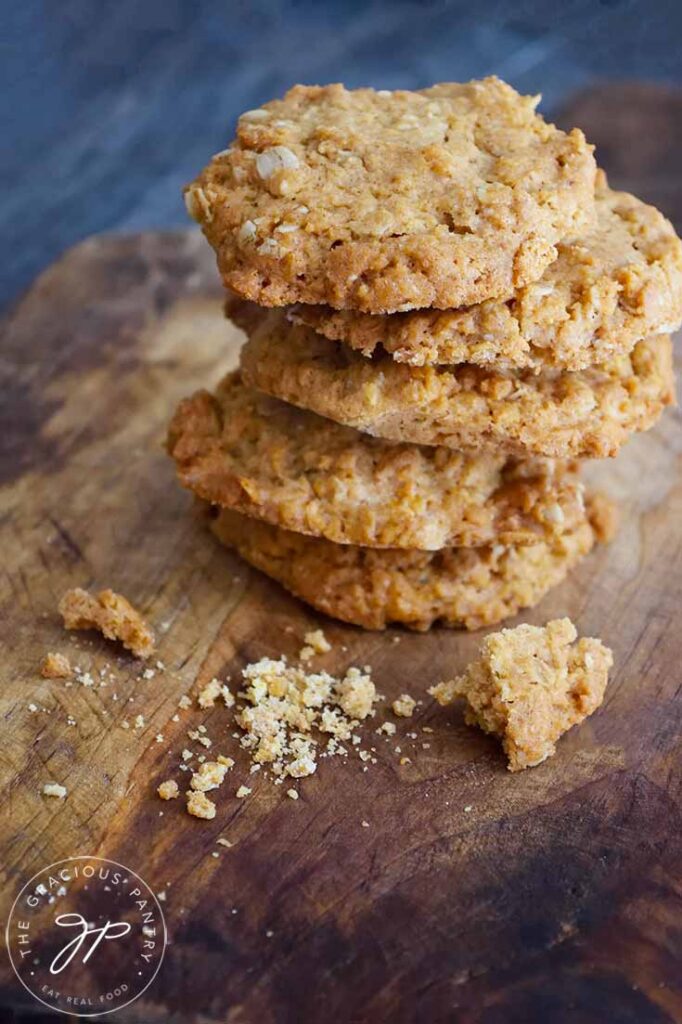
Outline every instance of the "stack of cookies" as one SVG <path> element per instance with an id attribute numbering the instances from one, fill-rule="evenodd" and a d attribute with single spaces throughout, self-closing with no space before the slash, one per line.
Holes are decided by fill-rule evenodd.
<path id="1" fill-rule="evenodd" d="M 649 429 L 674 397 L 670 333 L 682 321 L 682 246 L 666 218 L 634 197 L 611 190 L 580 130 L 564 133 L 536 114 L 537 97 L 523 97 L 497 78 L 412 92 L 350 91 L 340 86 L 293 88 L 284 98 L 242 115 L 235 143 L 217 155 L 186 192 L 187 206 L 216 252 L 231 318 L 247 333 L 239 371 L 181 403 L 170 426 L 169 445 L 181 481 L 203 501 L 216 536 L 298 596 L 330 615 L 374 629 L 398 622 L 422 630 L 436 622 L 471 628 L 491 624 L 539 601 L 608 532 L 609 504 L 585 492 L 578 473 L 581 459 L 615 455 L 631 432 Z"/>

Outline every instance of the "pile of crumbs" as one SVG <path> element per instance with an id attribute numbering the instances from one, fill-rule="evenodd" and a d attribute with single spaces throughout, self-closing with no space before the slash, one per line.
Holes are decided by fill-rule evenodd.
<path id="1" fill-rule="evenodd" d="M 374 714 L 374 705 L 380 699 L 369 673 L 351 667 L 341 679 L 323 671 L 310 674 L 303 668 L 287 664 L 286 657 L 277 660 L 265 658 L 243 669 L 244 689 L 239 695 L 244 701 L 235 717 L 244 734 L 240 740 L 241 746 L 249 752 L 253 764 L 266 765 L 279 783 L 286 777 L 299 779 L 314 774 L 320 757 L 348 754 L 348 742 L 352 747 L 361 744 L 360 736 L 353 732 L 361 722 Z"/>
<path id="2" fill-rule="evenodd" d="M 361 760 L 363 773 L 377 761 L 375 746 L 364 742 L 358 727 L 376 714 L 376 704 L 383 699 L 377 692 L 369 666 L 349 668 L 343 675 L 335 676 L 326 671 L 312 671 L 308 665 L 316 656 L 331 652 L 332 646 L 320 628 L 305 633 L 297 664 L 290 664 L 284 654 L 278 659 L 266 657 L 243 668 L 243 688 L 234 695 L 227 680 L 210 679 L 195 696 L 196 706 L 205 711 L 219 704 L 231 710 L 240 732 L 231 732 L 250 757 L 249 774 L 264 773 L 278 785 L 290 782 L 285 795 L 294 802 L 301 794 L 290 783 L 314 775 L 322 758 L 351 755 Z M 113 592 L 103 592 L 94 597 L 78 589 L 67 593 L 59 604 L 67 629 L 99 628 L 112 639 L 122 640 L 140 656 L 152 654 L 153 635 L 131 604 Z M 207 734 L 206 726 L 201 724 L 187 732 L 189 739 L 205 748 L 203 755 L 184 748 L 180 768 L 191 775 L 185 795 L 188 812 L 198 818 L 213 819 L 217 809 L 207 793 L 222 786 L 234 760 L 215 753 L 215 742 Z M 65 685 L 104 686 L 115 679 L 108 666 L 98 672 L 73 665 L 65 655 L 49 652 L 40 666 L 43 677 L 67 680 Z M 389 706 L 396 717 L 411 717 L 418 702 L 404 693 Z M 158 784 L 157 796 L 165 801 L 177 799 L 185 787 L 170 778 Z M 120 722 L 123 729 L 141 731 L 148 725 L 142 713 Z M 154 667 L 140 668 L 138 681 L 154 679 L 166 667 L 158 660 Z M 389 742 L 396 735 L 396 726 L 388 721 L 373 732 Z M 232 788 L 233 796 L 244 800 L 253 790 L 243 783 Z M 177 710 L 188 711 L 194 703 L 187 695 L 180 697 Z M 51 784 L 44 795 L 57 795 Z M 164 736 L 158 733 L 155 742 L 164 743 Z M 400 764 L 410 763 L 410 758 L 401 758 Z M 32 703 L 28 710 L 39 710 Z"/>
<path id="3" fill-rule="evenodd" d="M 242 669 L 242 688 L 235 696 L 226 682 L 213 677 L 199 692 L 196 699 L 199 709 L 209 709 L 220 703 L 231 709 L 240 731 L 231 733 L 250 757 L 249 774 L 263 772 L 278 785 L 313 775 L 323 757 L 357 755 L 367 772 L 367 762 L 376 763 L 374 748 L 364 749 L 359 727 L 375 715 L 377 703 L 383 699 L 377 692 L 369 666 L 350 668 L 340 677 L 325 671 L 311 671 L 306 664 L 316 655 L 327 653 L 332 648 L 321 629 L 306 633 L 299 657 L 300 664 L 290 664 L 284 654 L 278 659 L 266 657 Z M 181 770 L 192 773 L 186 795 L 187 811 L 195 817 L 210 819 L 215 817 L 216 807 L 208 792 L 221 786 L 235 761 L 220 755 L 212 761 L 185 748 L 182 752 Z M 209 751 L 218 741 L 208 736 L 206 726 L 201 725 L 188 731 L 189 738 Z M 392 706 L 393 713 L 402 716 L 412 715 L 417 702 L 404 693 Z M 160 783 L 157 792 L 163 800 L 175 799 L 180 793 L 178 784 L 170 780 Z M 246 799 L 253 790 L 243 783 L 232 790 L 237 799 Z M 387 723 L 377 732 L 387 737 L 395 735 L 395 725 Z M 286 794 L 293 801 L 300 799 L 297 789 L 287 787 Z M 183 697 L 180 707 L 187 708 L 190 701 Z M 196 770 L 190 763 L 195 757 L 199 765 Z"/>

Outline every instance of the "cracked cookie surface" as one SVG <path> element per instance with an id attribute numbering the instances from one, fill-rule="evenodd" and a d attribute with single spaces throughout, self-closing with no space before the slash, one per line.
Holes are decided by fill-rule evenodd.
<path id="1" fill-rule="evenodd" d="M 465 308 L 449 310 L 422 310 L 379 316 L 321 306 L 296 305 L 287 312 L 291 321 L 307 325 L 331 340 L 341 341 L 369 357 L 381 345 L 396 361 L 416 366 L 465 362 L 485 366 L 494 363 L 497 367 L 582 369 L 627 352 L 645 335 L 674 332 L 682 319 L 682 244 L 669 221 L 659 211 L 628 194 L 610 190 L 600 172 L 596 198 L 596 226 L 578 240 L 558 243 L 558 256 L 538 281 L 523 286 L 508 301 L 490 300 Z"/>
<path id="2" fill-rule="evenodd" d="M 534 112 L 538 97 L 524 97 L 496 77 L 462 84 L 442 84 L 420 91 L 346 90 L 342 85 L 293 87 L 286 96 L 240 116 L 235 142 L 216 156 L 185 192 L 188 211 L 199 223 L 216 253 L 224 284 L 243 297 L 270 307 L 300 301 L 380 313 L 432 306 L 445 309 L 511 295 L 515 289 L 537 279 L 556 256 L 556 243 L 585 230 L 594 216 L 595 164 L 591 148 L 577 128 L 566 134 Z"/>

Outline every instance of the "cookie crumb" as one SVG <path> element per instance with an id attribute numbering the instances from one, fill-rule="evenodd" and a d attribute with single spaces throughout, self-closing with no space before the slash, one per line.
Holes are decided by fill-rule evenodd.
<path id="1" fill-rule="evenodd" d="M 42 791 L 43 795 L 56 798 L 63 799 L 67 796 L 68 791 L 66 787 L 60 784 L 53 782 L 48 782 L 43 785 Z"/>
<path id="2" fill-rule="evenodd" d="M 299 795 L 295 789 L 291 788 L 286 791 L 286 795 L 293 800 L 299 800 Z"/>
<path id="3" fill-rule="evenodd" d="M 200 765 L 199 769 L 193 774 L 190 780 L 190 786 L 192 790 L 204 792 L 218 788 L 224 780 L 228 767 L 216 761 L 206 761 Z"/>
<path id="4" fill-rule="evenodd" d="M 252 790 L 248 787 L 242 784 L 236 791 L 236 797 L 241 799 L 251 794 Z"/>
<path id="5" fill-rule="evenodd" d="M 400 717 L 411 717 L 416 706 L 416 701 L 409 694 L 405 693 L 400 695 L 400 697 L 393 701 L 391 706 L 394 714 Z"/>
<path id="6" fill-rule="evenodd" d="M 49 652 L 43 658 L 40 668 L 41 675 L 45 678 L 70 678 L 73 672 L 70 662 L 67 656 L 59 653 Z"/>
<path id="7" fill-rule="evenodd" d="M 316 770 L 317 765 L 311 754 L 307 754 L 289 763 L 286 768 L 286 773 L 293 778 L 302 778 L 312 775 Z"/>
<path id="8" fill-rule="evenodd" d="M 169 800 L 177 798 L 179 795 L 179 788 L 177 783 L 173 780 L 168 780 L 163 782 L 158 786 L 157 791 L 160 798 L 164 800 Z"/>
<path id="9" fill-rule="evenodd" d="M 350 668 L 343 679 L 335 686 L 335 692 L 338 704 L 345 713 L 355 719 L 362 720 L 371 714 L 373 703 L 378 699 L 376 689 L 369 675 L 361 673 L 358 668 Z"/>
<path id="10" fill-rule="evenodd" d="M 572 726 L 580 723 L 602 704 L 610 667 L 613 663 L 612 652 L 597 639 L 587 638 L 577 639 L 577 632 L 572 622 L 566 618 L 550 621 L 544 628 L 526 624 L 489 635 L 483 641 L 478 658 L 467 667 L 462 675 L 433 687 L 428 691 L 443 705 L 461 697 L 466 701 L 465 721 L 499 737 L 508 759 L 509 770 L 517 771 L 537 765 L 555 753 L 555 742 Z"/>
<path id="11" fill-rule="evenodd" d="M 217 678 L 213 678 L 202 689 L 198 694 L 197 701 L 199 707 L 206 709 L 214 706 L 217 699 L 222 697 L 226 706 L 231 707 L 234 703 L 234 698 L 229 689 L 226 685 L 220 682 Z"/>
<path id="12" fill-rule="evenodd" d="M 234 844 L 224 837 L 220 837 L 215 840 L 217 844 L 227 848 L 232 848 Z"/>
<path id="13" fill-rule="evenodd" d="M 304 647 L 300 650 L 299 659 L 304 662 L 311 660 L 315 654 L 322 654 L 331 651 L 331 645 L 320 628 L 316 630 L 307 632 L 304 636 Z"/>
<path id="14" fill-rule="evenodd" d="M 102 590 L 95 596 L 80 588 L 72 588 L 64 594 L 59 604 L 59 611 L 63 618 L 65 627 L 70 630 L 97 629 L 108 639 L 119 641 L 138 658 L 148 658 L 155 650 L 155 639 L 153 633 L 140 614 L 126 598 L 109 589 Z"/>
<path id="15" fill-rule="evenodd" d="M 216 814 L 216 809 L 215 804 L 201 791 L 191 790 L 186 793 L 187 803 L 187 810 L 190 815 L 207 820 L 213 819 Z"/>

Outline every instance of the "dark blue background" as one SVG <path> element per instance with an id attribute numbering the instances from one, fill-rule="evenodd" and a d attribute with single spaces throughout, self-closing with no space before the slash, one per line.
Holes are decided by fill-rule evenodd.
<path id="1" fill-rule="evenodd" d="M 5 0 L 2 36 L 2 199 L 3 263 L 0 303 L 12 297 L 67 246 L 94 232 L 172 226 L 187 223 L 179 191 L 215 151 L 224 148 L 239 112 L 268 100 L 296 82 L 315 83 L 343 80 L 349 86 L 420 87 L 441 80 L 463 80 L 495 72 L 524 91 L 544 93 L 543 111 L 552 114 L 567 93 L 602 78 L 643 78 L 677 82 L 682 78 L 682 0 L 444 0 L 428 2 L 378 0 L 338 2 L 295 0 L 193 0 Z"/>

